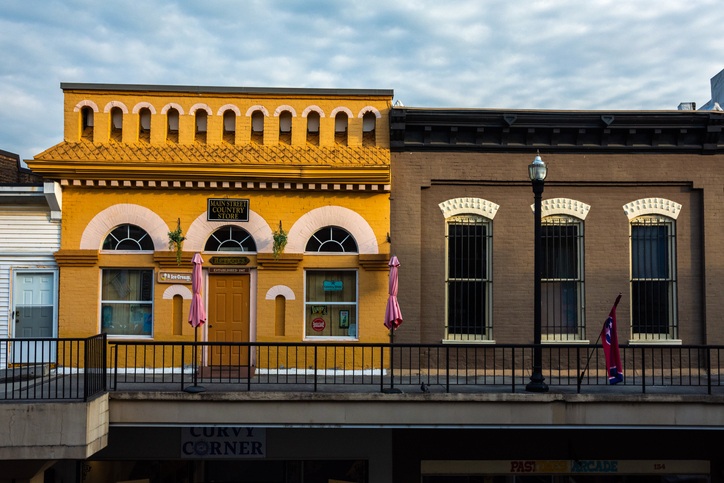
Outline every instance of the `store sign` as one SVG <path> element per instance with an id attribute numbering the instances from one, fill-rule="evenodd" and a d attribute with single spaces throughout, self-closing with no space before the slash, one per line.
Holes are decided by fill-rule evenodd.
<path id="1" fill-rule="evenodd" d="M 343 289 L 343 282 L 341 281 L 323 281 L 323 290 L 326 291 L 342 291 Z"/>
<path id="2" fill-rule="evenodd" d="M 249 218 L 249 199 L 207 199 L 207 221 L 232 221 L 247 222 Z"/>
<path id="3" fill-rule="evenodd" d="M 182 284 L 192 284 L 192 272 L 185 272 L 159 271 L 158 274 L 158 279 L 157 279 L 159 283 Z"/>
<path id="4" fill-rule="evenodd" d="M 181 446 L 181 458 L 206 459 L 229 459 L 252 458 L 266 458 L 266 436 L 264 428 L 241 427 L 186 427 L 182 429 Z"/>
<path id="5" fill-rule="evenodd" d="M 710 468 L 708 461 L 683 460 L 484 460 L 460 460 L 450 461 L 439 460 L 435 461 L 421 461 L 422 474 L 447 475 L 524 474 L 587 474 L 596 475 L 617 474 L 621 475 L 644 474 L 679 474 L 684 475 L 709 474 Z"/>
<path id="6" fill-rule="evenodd" d="M 250 274 L 250 268 L 232 267 L 212 267 L 208 269 L 209 274 Z"/>
<path id="7" fill-rule="evenodd" d="M 247 265 L 250 261 L 249 257 L 219 256 L 215 256 L 210 258 L 210 263 L 213 265 Z"/>
<path id="8" fill-rule="evenodd" d="M 326 323 L 324 319 L 320 318 L 314 318 L 312 322 L 312 326 L 313 330 L 319 332 L 323 331 L 326 327 Z"/>

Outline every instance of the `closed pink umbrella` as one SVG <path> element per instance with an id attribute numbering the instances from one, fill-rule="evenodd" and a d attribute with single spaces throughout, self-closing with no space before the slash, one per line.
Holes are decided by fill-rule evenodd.
<path id="1" fill-rule="evenodd" d="M 207 320 L 207 318 L 201 294 L 202 288 L 202 268 L 203 260 L 200 253 L 196 253 L 192 260 L 193 267 L 192 276 L 192 291 L 193 293 L 188 321 L 194 329 L 194 364 L 196 364 L 197 358 L 197 328 Z M 198 386 L 197 381 L 198 370 L 194 367 L 193 380 L 193 386 L 185 388 L 184 391 L 195 393 L 205 391 L 205 388 Z"/>
<path id="2" fill-rule="evenodd" d="M 398 272 L 399 262 L 396 256 L 393 255 L 388 264 L 390 266 L 389 281 L 389 296 L 387 304 L 384 324 L 388 329 L 393 330 L 397 329 L 402 322 L 402 315 L 397 298 L 398 286 Z"/>

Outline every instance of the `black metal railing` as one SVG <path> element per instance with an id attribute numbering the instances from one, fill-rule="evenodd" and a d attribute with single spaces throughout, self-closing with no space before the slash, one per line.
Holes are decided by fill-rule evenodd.
<path id="1" fill-rule="evenodd" d="M 392 344 L 320 343 L 230 343 L 199 342 L 194 352 L 194 343 L 113 341 L 111 345 L 111 390 L 143 390 L 152 384 L 172 390 L 185 389 L 193 385 L 215 387 L 227 391 L 248 391 L 252 390 L 370 392 L 405 387 L 406 391 L 457 392 L 522 392 L 529 379 L 534 345 L 506 344 Z M 642 345 L 621 346 L 621 356 L 624 378 L 620 384 L 608 387 L 608 376 L 602 345 L 543 344 L 543 374 L 552 390 L 579 392 L 605 391 L 610 393 L 660 391 L 679 392 L 683 389 L 711 393 L 712 389 L 723 385 L 721 356 L 724 346 Z"/>
<path id="2" fill-rule="evenodd" d="M 86 401 L 107 390 L 107 378 L 108 370 L 106 353 L 107 339 L 105 333 L 87 338 L 26 338 L 0 339 L 0 401 L 37 400 L 81 400 Z"/>

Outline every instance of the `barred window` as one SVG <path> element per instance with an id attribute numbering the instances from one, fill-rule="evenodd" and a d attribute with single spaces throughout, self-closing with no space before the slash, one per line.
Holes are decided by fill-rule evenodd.
<path id="1" fill-rule="evenodd" d="M 568 216 L 550 216 L 543 219 L 541 228 L 542 268 L 542 331 L 543 339 L 552 340 L 579 340 L 585 338 L 584 307 L 584 243 L 583 222 L 579 219 Z"/>
<path id="2" fill-rule="evenodd" d="M 491 309 L 490 301 L 492 292 L 491 263 L 492 240 L 491 222 L 482 216 L 470 215 L 461 215 L 448 218 L 446 226 L 446 243 L 447 247 L 446 270 L 446 317 L 445 338 L 449 340 L 492 340 Z"/>
<path id="3" fill-rule="evenodd" d="M 207 240 L 203 251 L 230 251 L 253 252 L 257 251 L 256 245 L 253 237 L 245 230 L 233 225 L 225 226 L 214 231 Z"/>
<path id="4" fill-rule="evenodd" d="M 632 338 L 642 340 L 677 339 L 676 306 L 676 274 L 675 221 L 663 216 L 644 216 L 632 220 L 630 240 L 631 244 L 631 312 Z"/>

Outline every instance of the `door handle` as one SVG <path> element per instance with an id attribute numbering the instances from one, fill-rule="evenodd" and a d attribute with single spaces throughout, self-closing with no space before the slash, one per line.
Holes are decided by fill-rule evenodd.
<path id="1" fill-rule="evenodd" d="M 211 328 L 213 328 L 213 325 L 210 324 L 208 327 Z"/>
<path id="2" fill-rule="evenodd" d="M 17 310 L 13 312 L 13 316 L 16 324 L 20 322 L 19 321 L 20 310 Z"/>

